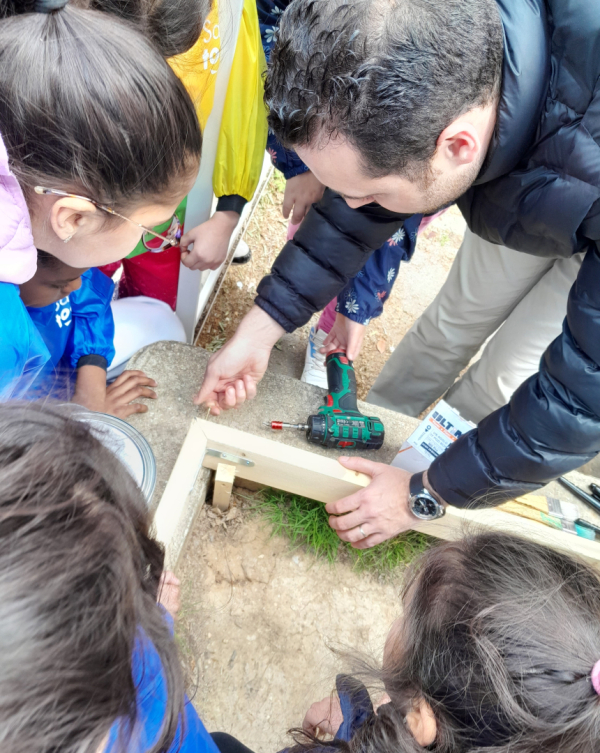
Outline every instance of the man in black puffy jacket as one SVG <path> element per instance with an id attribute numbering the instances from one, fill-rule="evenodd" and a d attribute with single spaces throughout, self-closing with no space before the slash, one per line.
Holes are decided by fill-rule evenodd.
<path id="1" fill-rule="evenodd" d="M 600 0 L 296 0 L 284 17 L 273 53 L 266 89 L 272 131 L 295 150 L 328 190 L 278 257 L 271 272 L 259 285 L 256 302 L 231 342 L 211 360 L 198 400 L 212 404 L 215 412 L 253 396 L 277 337 L 305 323 L 314 311 L 321 309 L 363 265 L 373 249 L 400 227 L 407 214 L 431 212 L 457 199 L 471 231 L 484 239 L 526 253 L 557 258 L 585 252 L 585 258 L 569 299 L 563 333 L 547 347 L 538 372 L 516 391 L 509 404 L 491 414 L 434 462 L 421 483 L 437 501 L 458 506 L 492 505 L 534 489 L 595 456 L 600 450 L 600 67 Z M 420 481 L 394 468 L 356 458 L 342 463 L 374 476 L 369 488 L 327 507 L 340 537 L 364 548 L 410 527 L 415 509 L 408 493 L 418 496 Z"/>

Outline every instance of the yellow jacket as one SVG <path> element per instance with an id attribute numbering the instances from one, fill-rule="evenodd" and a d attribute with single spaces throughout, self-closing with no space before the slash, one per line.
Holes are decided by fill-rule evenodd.
<path id="1" fill-rule="evenodd" d="M 264 91 L 263 76 L 266 65 L 261 41 L 255 0 L 244 0 L 239 32 L 223 111 L 213 177 L 213 190 L 217 197 L 237 195 L 248 201 L 252 198 L 258 184 L 266 145 L 267 131 L 266 110 L 263 100 Z M 217 1 L 206 21 L 200 39 L 188 52 L 170 59 L 169 63 L 185 86 L 195 104 L 202 131 L 213 106 L 216 76 L 219 66 L 221 51 L 221 38 L 219 26 L 219 8 Z"/>

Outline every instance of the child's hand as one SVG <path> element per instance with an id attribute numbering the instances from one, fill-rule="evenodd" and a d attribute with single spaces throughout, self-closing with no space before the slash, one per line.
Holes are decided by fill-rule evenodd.
<path id="1" fill-rule="evenodd" d="M 296 225 L 300 224 L 312 204 L 319 201 L 322 198 L 325 186 L 318 181 L 312 172 L 308 171 L 289 179 L 286 183 L 282 208 L 282 214 L 287 220 L 293 208 L 291 220 L 292 225 Z"/>
<path id="2" fill-rule="evenodd" d="M 174 620 L 177 616 L 181 605 L 180 590 L 180 580 L 170 571 L 164 571 L 161 576 L 159 585 L 157 602 L 163 606 Z"/>
<path id="3" fill-rule="evenodd" d="M 106 371 L 98 366 L 85 365 L 78 369 L 74 395 L 72 401 L 93 411 L 110 414 L 123 419 L 135 413 L 147 412 L 147 405 L 131 402 L 140 397 L 157 398 L 156 393 L 148 387 L 156 387 L 156 382 L 148 377 L 141 371 L 125 371 L 109 386 L 106 382 Z"/>
<path id="4" fill-rule="evenodd" d="M 312 704 L 305 716 L 303 723 L 303 730 L 317 737 L 322 737 L 327 735 L 334 737 L 343 721 L 343 716 L 339 699 L 337 695 L 334 695 Z"/>
<path id="5" fill-rule="evenodd" d="M 222 264 L 227 254 L 231 237 L 239 220 L 239 213 L 232 211 L 217 211 L 209 220 L 193 228 L 182 236 L 180 244 L 181 250 L 181 261 L 188 268 L 194 270 L 215 270 Z M 189 248 L 193 243 L 193 249 Z"/>
<path id="6" fill-rule="evenodd" d="M 326 354 L 338 350 L 345 350 L 348 358 L 353 361 L 358 357 L 361 349 L 364 336 L 366 330 L 366 326 L 337 313 L 334 325 L 324 341 L 320 352 Z"/>
<path id="7" fill-rule="evenodd" d="M 143 397 L 155 399 L 158 395 L 149 387 L 157 387 L 156 382 L 147 376 L 141 371 L 124 371 L 114 382 L 106 387 L 103 412 L 125 419 L 132 414 L 147 412 L 148 407 L 144 404 L 132 402 L 138 398 Z"/>

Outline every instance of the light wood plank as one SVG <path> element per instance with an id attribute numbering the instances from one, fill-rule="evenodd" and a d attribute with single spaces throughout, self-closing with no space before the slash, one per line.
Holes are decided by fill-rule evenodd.
<path id="1" fill-rule="evenodd" d="M 369 484 L 371 480 L 368 476 L 343 468 L 336 459 L 324 457 L 311 452 L 293 447 L 213 422 L 196 419 L 208 441 L 208 447 L 253 461 L 254 465 L 250 467 L 240 464 L 236 464 L 236 476 L 289 492 L 308 497 L 326 503 L 339 499 Z M 222 462 L 218 457 L 206 455 L 202 464 L 207 468 L 216 469 L 218 463 Z"/>
<path id="2" fill-rule="evenodd" d="M 477 510 L 462 510 L 448 505 L 445 517 L 435 521 L 415 525 L 414 529 L 445 540 L 456 540 L 466 533 L 487 530 L 497 531 L 520 536 L 551 547 L 563 552 L 581 557 L 596 565 L 600 565 L 600 543 L 557 530 L 538 522 L 493 508 Z"/>
<path id="3" fill-rule="evenodd" d="M 156 538 L 164 544 L 167 550 L 177 529 L 189 495 L 194 486 L 199 472 L 202 467 L 202 462 L 207 445 L 207 439 L 199 422 L 195 418 L 191 425 L 154 516 L 154 527 Z"/>

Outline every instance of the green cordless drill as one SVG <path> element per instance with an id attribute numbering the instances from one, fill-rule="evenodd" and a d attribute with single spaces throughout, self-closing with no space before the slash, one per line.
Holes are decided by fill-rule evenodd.
<path id="1" fill-rule="evenodd" d="M 366 416 L 359 412 L 357 404 L 356 379 L 352 362 L 348 360 L 344 351 L 336 351 L 329 354 L 326 359 L 328 390 L 324 405 L 319 408 L 317 414 L 309 416 L 306 424 L 291 424 L 278 421 L 265 422 L 273 431 L 288 428 L 305 431 L 308 442 L 331 448 L 345 448 L 366 450 L 371 449 L 379 449 L 384 443 L 384 426 L 379 418 Z"/>

